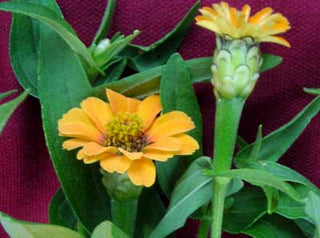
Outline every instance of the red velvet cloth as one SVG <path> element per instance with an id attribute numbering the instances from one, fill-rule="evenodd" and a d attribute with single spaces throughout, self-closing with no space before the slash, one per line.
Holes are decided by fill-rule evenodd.
<path id="1" fill-rule="evenodd" d="M 262 47 L 264 52 L 274 53 L 283 56 L 284 60 L 283 64 L 270 72 L 263 73 L 254 92 L 246 104 L 240 126 L 240 135 L 248 141 L 253 142 L 259 124 L 263 124 L 264 135 L 284 124 L 297 114 L 313 98 L 302 91 L 302 87 L 320 87 L 319 69 L 320 55 L 318 51 L 320 46 L 318 35 L 320 31 L 320 1 L 292 0 L 253 0 L 243 1 L 229 0 L 230 4 L 240 7 L 246 3 L 250 4 L 254 12 L 268 5 L 288 17 L 293 29 L 284 36 L 293 44 L 291 49 L 272 44 L 266 44 Z M 59 186 L 45 144 L 41 123 L 39 102 L 30 96 L 17 110 L 11 118 L 0 138 L 0 210 L 19 219 L 38 222 L 47 222 L 48 203 Z M 137 0 L 133 1 L 123 0 L 118 0 L 111 33 L 120 31 L 126 34 L 132 33 L 134 29 L 140 29 L 142 32 L 135 42 L 143 45 L 147 45 L 155 41 L 171 30 L 193 4 L 196 0 Z M 320 156 L 320 117 L 317 116 L 294 145 L 284 156 L 281 162 L 302 173 L 318 186 L 320 185 Z M 65 17 L 75 29 L 83 41 L 88 45 L 91 41 L 97 29 L 105 7 L 106 0 L 57 0 Z M 16 80 L 11 68 L 8 53 L 8 45 L 11 14 L 0 12 L 0 93 L 15 88 L 21 89 Z M 183 43 L 179 51 L 186 60 L 197 57 L 210 56 L 214 47 L 214 38 L 213 34 L 194 25 Z M 196 91 L 204 118 L 204 150 L 207 155 L 212 155 L 212 137 L 214 114 L 214 99 L 211 86 L 207 85 L 196 85 Z M 193 225 L 188 225 L 181 234 L 181 237 L 195 237 L 192 229 Z M 204 0 L 201 5 L 209 5 L 218 1 Z M 1 231 L 0 237 L 7 236 Z"/>

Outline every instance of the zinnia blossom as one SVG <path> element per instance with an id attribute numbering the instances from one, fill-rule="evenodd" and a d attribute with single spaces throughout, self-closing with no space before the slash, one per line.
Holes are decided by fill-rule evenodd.
<path id="1" fill-rule="evenodd" d="M 63 148 L 69 150 L 81 148 L 77 154 L 77 158 L 87 164 L 93 163 L 99 161 L 102 168 L 107 172 L 112 173 L 116 172 L 122 174 L 127 172 L 132 183 L 138 186 L 142 185 L 148 187 L 154 184 L 156 176 L 156 169 L 153 161 L 159 161 L 163 162 L 176 155 L 189 155 L 199 148 L 197 141 L 185 133 L 193 129 L 195 126 L 192 120 L 185 113 L 178 111 L 173 111 L 157 117 L 162 109 L 159 95 L 151 95 L 141 101 L 136 99 L 126 97 L 111 90 L 107 89 L 106 92 L 109 104 L 98 98 L 90 97 L 81 102 L 81 108 L 74 108 L 67 112 L 58 123 L 59 136 L 72 137 L 63 143 Z"/>
<path id="2" fill-rule="evenodd" d="M 273 14 L 273 9 L 269 7 L 263 9 L 250 17 L 251 9 L 250 5 L 244 5 L 241 11 L 231 7 L 226 2 L 222 2 L 219 4 L 213 4 L 213 8 L 207 7 L 203 7 L 200 11 L 202 16 L 196 16 L 196 24 L 210 30 L 223 37 L 230 37 L 234 39 L 237 38 L 251 37 L 258 42 L 271 42 L 290 47 L 290 43 L 282 37 L 275 35 L 285 32 L 290 29 L 290 25 L 287 19 L 279 13 Z"/>

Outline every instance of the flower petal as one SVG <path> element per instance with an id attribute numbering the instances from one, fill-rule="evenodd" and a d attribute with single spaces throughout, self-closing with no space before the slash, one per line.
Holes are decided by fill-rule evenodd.
<path id="1" fill-rule="evenodd" d="M 136 160 L 141 158 L 143 153 L 141 152 L 129 152 L 125 150 L 124 149 L 119 147 L 118 150 L 125 156 L 131 160 Z"/>
<path id="2" fill-rule="evenodd" d="M 71 139 L 64 141 L 62 145 L 63 149 L 70 150 L 71 150 L 81 147 L 90 142 L 90 141 L 78 139 Z"/>
<path id="3" fill-rule="evenodd" d="M 261 42 L 271 42 L 276 43 L 282 45 L 283 45 L 290 48 L 291 46 L 289 42 L 285 39 L 283 37 L 275 36 L 266 36 L 258 40 Z"/>
<path id="4" fill-rule="evenodd" d="M 107 89 L 106 92 L 111 107 L 114 114 L 116 114 L 120 112 L 126 112 L 135 113 L 137 110 L 140 103 L 140 101 L 135 99 L 126 97 L 109 89 Z"/>
<path id="5" fill-rule="evenodd" d="M 122 156 L 115 154 L 109 154 L 109 155 L 104 158 L 105 159 L 100 160 L 100 166 L 105 170 L 110 173 L 116 172 L 119 173 L 123 174 L 124 173 L 128 170 L 132 163 L 132 160 L 128 159 L 126 156 Z"/>
<path id="6" fill-rule="evenodd" d="M 90 97 L 81 102 L 81 106 L 82 108 L 90 118 L 96 125 L 99 130 L 103 133 L 105 133 L 105 126 L 109 121 L 112 118 L 113 114 L 110 105 L 107 103 L 98 98 L 92 97 Z"/>
<path id="7" fill-rule="evenodd" d="M 78 108 L 74 108 L 64 115 L 63 118 L 58 121 L 58 128 L 60 136 L 73 137 L 84 140 L 95 141 L 99 143 L 103 143 L 103 135 L 97 128 L 87 115 L 83 110 Z"/>
<path id="8" fill-rule="evenodd" d="M 194 123 L 193 122 L 190 117 L 188 117 L 185 113 L 178 111 L 172 111 L 157 118 L 149 130 L 145 133 L 147 137 L 148 142 L 154 142 L 164 137 L 166 137 L 174 135 L 183 133 L 189 131 L 195 127 Z"/>
<path id="9" fill-rule="evenodd" d="M 113 154 L 117 152 L 117 150 L 116 148 L 111 146 L 107 147 L 106 147 L 94 142 L 89 142 L 91 143 L 87 143 L 83 148 L 83 153 L 87 156 L 92 156 L 101 154 L 106 152 L 110 153 L 114 153 Z"/>
<path id="10" fill-rule="evenodd" d="M 197 141 L 192 137 L 188 135 L 184 134 L 182 134 L 174 137 L 179 140 L 181 140 L 180 141 L 182 145 L 179 151 L 176 153 L 174 154 L 181 155 L 190 155 L 194 153 L 195 151 L 199 149 L 199 145 Z"/>
<path id="11" fill-rule="evenodd" d="M 181 148 L 182 144 L 180 140 L 176 138 L 172 137 L 163 137 L 151 144 L 144 147 L 144 151 L 146 149 L 152 149 L 166 151 L 179 151 Z"/>
<path id="12" fill-rule="evenodd" d="M 137 114 L 143 119 L 144 123 L 144 129 L 146 129 L 151 125 L 155 118 L 160 112 L 162 109 L 162 108 L 159 95 L 151 95 L 143 100 L 140 104 L 138 108 Z"/>
<path id="13" fill-rule="evenodd" d="M 156 169 L 154 164 L 151 160 L 147 159 L 138 159 L 140 160 L 133 161 L 133 162 L 128 171 L 128 175 L 133 184 L 137 186 L 141 186 L 142 185 L 148 187 L 152 186 L 154 184 L 156 177 Z"/>
<path id="14" fill-rule="evenodd" d="M 143 157 L 146 158 L 153 160 L 159 161 L 163 162 L 168 160 L 168 159 L 173 157 L 174 156 L 176 152 L 169 151 L 165 151 L 153 149 L 145 149 L 143 153 Z"/>

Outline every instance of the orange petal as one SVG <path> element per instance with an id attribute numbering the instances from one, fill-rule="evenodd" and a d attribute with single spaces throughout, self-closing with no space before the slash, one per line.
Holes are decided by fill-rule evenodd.
<path id="1" fill-rule="evenodd" d="M 276 43 L 282 45 L 283 45 L 290 48 L 291 46 L 290 44 L 285 38 L 277 36 L 266 36 L 264 37 L 259 39 L 260 42 L 271 42 Z"/>
<path id="2" fill-rule="evenodd" d="M 134 160 L 128 171 L 128 175 L 133 184 L 137 186 L 144 186 L 149 187 L 153 185 L 155 181 L 156 177 L 156 169 L 154 164 L 151 160 L 147 159 L 140 159 L 135 161 Z"/>
<path id="3" fill-rule="evenodd" d="M 131 160 L 136 160 L 141 158 L 143 153 L 141 152 L 129 152 L 119 147 L 118 150 L 125 156 Z"/>
<path id="4" fill-rule="evenodd" d="M 164 137 L 168 137 L 174 135 L 183 133 L 189 131 L 195 127 L 195 126 L 190 117 L 188 117 L 185 113 L 178 111 L 172 111 L 157 118 L 151 127 L 146 133 L 147 138 L 149 143 L 150 142 L 154 142 Z"/>
<path id="5" fill-rule="evenodd" d="M 174 137 L 177 139 L 179 139 L 182 145 L 182 146 L 178 152 L 174 154 L 181 155 L 190 155 L 194 153 L 195 151 L 199 149 L 199 145 L 197 141 L 192 137 L 188 135 L 184 134 L 182 134 Z"/>
<path id="6" fill-rule="evenodd" d="M 143 119 L 144 123 L 144 129 L 146 129 L 151 125 L 155 118 L 160 112 L 162 109 L 162 108 L 159 95 L 151 95 L 143 100 L 140 104 L 138 108 L 137 114 Z"/>
<path id="7" fill-rule="evenodd" d="M 76 139 L 71 139 L 64 141 L 62 145 L 63 149 L 70 150 L 71 150 L 81 147 L 90 142 L 91 141 Z"/>
<path id="8" fill-rule="evenodd" d="M 106 92 L 107 96 L 111 106 L 113 113 L 116 114 L 120 112 L 126 112 L 135 113 L 137 110 L 140 103 L 140 101 L 135 99 L 129 98 L 124 96 L 109 89 L 107 89 Z"/>
<path id="9" fill-rule="evenodd" d="M 104 133 L 105 131 L 105 126 L 109 121 L 112 118 L 113 114 L 111 108 L 109 104 L 97 98 L 93 97 L 90 97 L 81 102 L 81 106 L 82 108 L 96 125 L 101 132 Z"/>
<path id="10" fill-rule="evenodd" d="M 63 118 L 58 121 L 58 126 L 59 134 L 62 136 L 70 137 L 74 137 L 79 139 L 99 142 L 102 143 L 103 141 L 103 134 L 101 133 L 83 110 L 78 108 L 73 108 L 75 109 L 72 109 L 63 116 Z"/>
<path id="11" fill-rule="evenodd" d="M 129 159 L 125 156 L 121 156 L 116 154 L 111 155 L 110 153 L 110 155 L 101 160 L 100 161 L 100 166 L 105 170 L 110 173 L 117 172 L 122 174 L 126 172 L 129 168 L 132 162 L 133 161 Z"/>
<path id="12" fill-rule="evenodd" d="M 163 162 L 168 160 L 168 159 L 173 157 L 176 152 L 168 151 L 164 151 L 153 149 L 145 149 L 143 152 L 143 157 L 146 158 L 154 160 Z"/>
<path id="13" fill-rule="evenodd" d="M 269 7 L 265 8 L 261 10 L 251 17 L 250 16 L 249 23 L 254 24 L 259 23 L 259 22 L 264 20 L 264 19 L 272 14 L 273 10 L 272 8 Z"/>
<path id="14" fill-rule="evenodd" d="M 166 151 L 178 151 L 180 150 L 182 145 L 180 140 L 176 138 L 172 137 L 164 137 L 151 144 L 144 147 L 144 151 L 146 149 L 152 149 Z"/>
<path id="15" fill-rule="evenodd" d="M 106 153 L 102 154 L 93 156 L 86 156 L 83 158 L 83 162 L 86 164 L 90 164 L 94 163 L 98 161 L 100 161 L 106 158 Z"/>
<path id="16" fill-rule="evenodd" d="M 83 148 L 83 153 L 87 156 L 92 156 L 101 154 L 105 152 L 112 153 L 116 153 L 117 149 L 114 147 L 106 147 L 94 142 L 89 142 L 91 143 L 87 143 Z"/>

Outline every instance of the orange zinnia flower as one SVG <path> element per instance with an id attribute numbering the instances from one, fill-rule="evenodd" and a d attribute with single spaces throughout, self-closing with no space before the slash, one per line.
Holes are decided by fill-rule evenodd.
<path id="1" fill-rule="evenodd" d="M 202 16 L 196 16 L 196 24 L 212 31 L 221 36 L 228 36 L 232 38 L 238 38 L 251 37 L 258 42 L 271 42 L 280 44 L 285 46 L 290 47 L 290 43 L 282 37 L 276 36 L 278 34 L 283 33 L 290 29 L 290 25 L 287 19 L 279 13 L 273 14 L 273 9 L 268 7 L 263 9 L 250 17 L 251 9 L 249 5 L 244 5 L 241 12 L 234 8 L 230 8 L 226 2 L 222 2 L 219 4 L 213 4 L 213 8 L 207 7 L 203 7 L 200 11 Z"/>
<path id="2" fill-rule="evenodd" d="M 164 114 L 157 118 L 162 109 L 159 96 L 155 95 L 150 96 L 141 101 L 136 99 L 128 98 L 111 90 L 107 89 L 106 91 L 109 103 L 107 103 L 98 98 L 90 97 L 81 102 L 81 108 L 74 108 L 67 112 L 58 123 L 58 127 L 60 135 L 66 137 L 73 137 L 63 142 L 63 149 L 71 150 L 82 147 L 77 154 L 77 158 L 87 164 L 100 161 L 100 166 L 106 171 L 111 173 L 116 172 L 122 174 L 127 172 L 132 183 L 138 186 L 142 185 L 148 187 L 154 184 L 156 175 L 156 170 L 153 160 L 163 162 L 176 155 L 189 155 L 199 148 L 197 141 L 190 136 L 184 133 L 190 131 L 195 127 L 193 121 L 185 113 L 178 111 L 174 111 Z"/>

